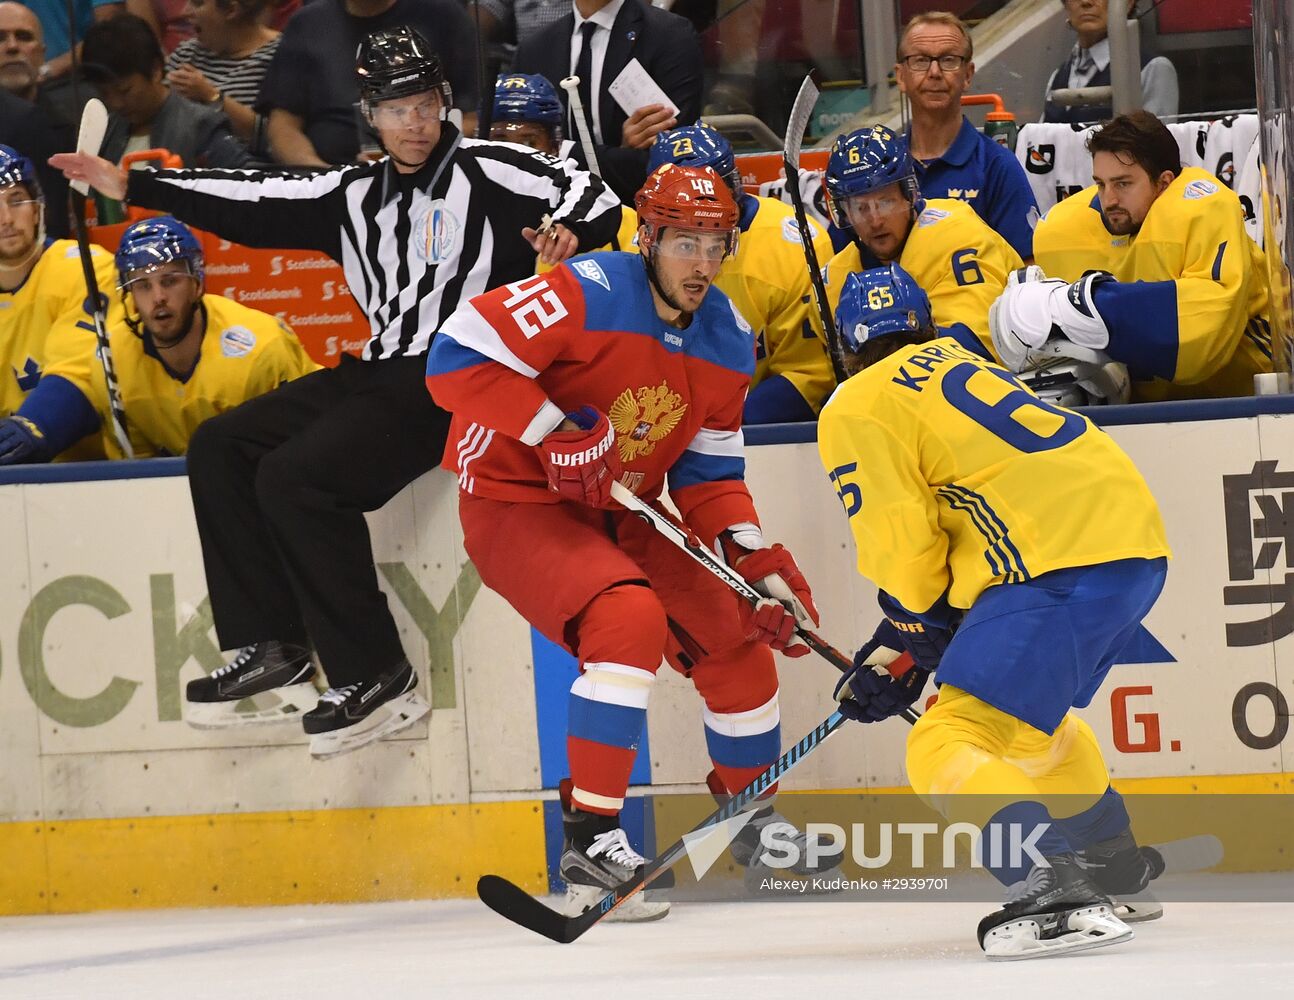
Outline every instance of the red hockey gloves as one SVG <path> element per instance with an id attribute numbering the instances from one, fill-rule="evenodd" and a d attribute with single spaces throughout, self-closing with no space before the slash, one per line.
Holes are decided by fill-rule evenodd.
<path id="1" fill-rule="evenodd" d="M 767 599 L 752 607 L 743 604 L 743 621 L 748 639 L 761 641 L 789 656 L 798 657 L 810 652 L 809 646 L 796 638 L 796 625 L 818 625 L 819 617 L 809 586 L 790 554 L 780 543 L 748 552 L 732 561 L 734 568 Z M 735 546 L 728 546 L 730 553 Z"/>
<path id="2" fill-rule="evenodd" d="M 566 416 L 581 429 L 550 432 L 537 447 L 551 489 L 566 499 L 598 507 L 608 503 L 612 483 L 621 476 L 622 468 L 613 430 L 606 415 L 591 406 L 585 406 Z"/>
<path id="3" fill-rule="evenodd" d="M 863 723 L 879 721 L 900 713 L 911 706 L 920 696 L 930 672 L 914 664 L 910 654 L 897 652 L 902 645 L 898 632 L 888 621 L 883 620 L 873 637 L 855 655 L 853 669 L 839 680 L 833 693 L 838 701 L 841 715 Z"/>

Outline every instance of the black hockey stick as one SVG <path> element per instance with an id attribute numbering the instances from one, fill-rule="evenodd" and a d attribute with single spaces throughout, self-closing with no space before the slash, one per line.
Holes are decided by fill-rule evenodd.
<path id="1" fill-rule="evenodd" d="M 689 845 L 696 834 L 725 822 L 740 813 L 844 724 L 847 718 L 837 710 L 782 755 L 750 784 L 645 866 L 634 878 L 607 893 L 597 904 L 574 916 L 564 914 L 537 900 L 519 886 L 500 876 L 484 874 L 477 882 L 478 897 L 494 911 L 517 924 L 559 943 L 571 943 L 627 900 L 662 876 L 687 854 Z"/>
<path id="2" fill-rule="evenodd" d="M 811 74 L 805 77 L 791 109 L 784 141 L 784 168 L 809 273 L 813 294 L 827 342 L 829 356 L 837 383 L 843 383 L 847 377 L 842 364 L 839 337 L 831 311 L 802 196 L 799 178 L 801 148 L 808 121 L 819 95 L 819 90 Z"/>
<path id="3" fill-rule="evenodd" d="M 71 181 L 72 212 L 76 241 L 87 291 L 87 310 L 91 312 L 100 361 L 104 375 L 113 433 L 125 459 L 133 459 L 134 455 L 127 429 L 125 414 L 107 332 L 106 298 L 99 289 L 89 246 L 84 215 L 88 192 L 88 183 L 84 181 Z M 107 128 L 108 114 L 105 105 L 96 98 L 91 98 L 83 109 L 77 143 L 77 151 L 98 155 Z"/>
<path id="4" fill-rule="evenodd" d="M 743 578 L 705 548 L 695 535 L 678 525 L 635 495 L 621 484 L 617 482 L 612 484 L 612 496 L 622 506 L 646 520 L 668 540 L 681 549 L 741 596 L 753 605 L 765 598 Z M 797 626 L 797 635 L 816 653 L 844 674 L 855 668 L 852 660 L 813 632 Z M 902 714 L 905 719 L 914 724 L 921 717 L 913 709 L 907 709 Z"/>

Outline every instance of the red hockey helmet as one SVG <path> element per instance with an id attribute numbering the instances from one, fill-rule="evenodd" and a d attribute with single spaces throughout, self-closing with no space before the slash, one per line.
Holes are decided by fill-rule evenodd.
<path id="1" fill-rule="evenodd" d="M 725 233 L 728 237 L 726 255 L 736 252 L 740 212 L 731 191 L 717 173 L 709 167 L 693 167 L 666 163 L 653 172 L 635 196 L 635 205 L 641 225 L 647 228 L 641 243 L 642 252 L 649 254 L 657 244 L 663 228 L 674 227 L 690 230 Z"/>

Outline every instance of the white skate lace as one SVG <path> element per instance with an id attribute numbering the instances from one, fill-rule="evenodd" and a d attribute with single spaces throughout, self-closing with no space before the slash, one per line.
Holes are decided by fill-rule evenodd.
<path id="1" fill-rule="evenodd" d="M 247 663 L 255 652 L 259 644 L 252 644 L 241 648 L 238 652 L 233 660 L 219 668 L 211 675 L 214 677 L 221 677 L 239 668 Z"/>
<path id="2" fill-rule="evenodd" d="M 631 848 L 622 827 L 608 832 L 598 835 L 587 850 L 587 856 L 593 859 L 603 854 L 612 862 L 632 870 L 646 863 L 646 859 Z"/>
<path id="3" fill-rule="evenodd" d="M 320 701 L 338 705 L 342 704 L 360 685 L 354 684 L 337 688 L 330 688 L 320 697 Z"/>
<path id="4" fill-rule="evenodd" d="M 1005 901 L 1009 903 L 1023 898 L 1042 888 L 1047 876 L 1048 869 L 1035 867 L 1029 873 L 1025 879 L 1014 883 L 1008 886 L 1005 891 Z"/>

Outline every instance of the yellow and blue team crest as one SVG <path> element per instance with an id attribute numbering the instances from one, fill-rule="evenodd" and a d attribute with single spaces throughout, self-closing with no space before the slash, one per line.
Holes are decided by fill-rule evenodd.
<path id="1" fill-rule="evenodd" d="M 666 438 L 682 419 L 688 404 L 663 381 L 659 386 L 643 386 L 637 390 L 625 389 L 612 404 L 608 416 L 616 433 L 621 460 L 627 463 L 652 453 L 658 442 Z"/>

